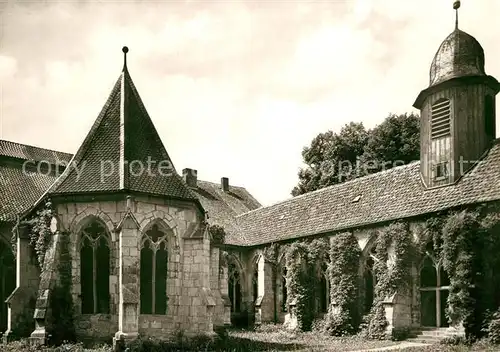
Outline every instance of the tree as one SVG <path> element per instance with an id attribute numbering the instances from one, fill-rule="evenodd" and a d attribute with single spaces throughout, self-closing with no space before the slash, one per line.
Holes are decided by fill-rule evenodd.
<path id="1" fill-rule="evenodd" d="M 299 183 L 292 191 L 293 196 L 299 195 L 332 185 L 344 182 L 354 178 L 385 170 L 392 167 L 406 164 L 419 158 L 419 135 L 420 125 L 419 116 L 412 113 L 399 115 L 391 114 L 379 125 L 370 130 L 366 130 L 363 124 L 352 122 L 344 126 L 338 134 L 331 131 L 321 133 L 313 139 L 310 146 L 304 148 L 302 154 L 304 162 L 307 166 L 299 171 Z"/>
<path id="2" fill-rule="evenodd" d="M 420 121 L 418 115 L 412 114 L 406 114 L 398 115 L 390 114 L 381 124 L 370 131 L 370 135 L 363 156 L 363 162 L 366 166 L 367 162 L 373 161 L 373 166 L 370 173 L 381 171 L 396 166 L 404 165 L 415 160 L 419 160 L 420 146 Z"/>
<path id="3" fill-rule="evenodd" d="M 356 123 L 352 122 L 341 128 L 340 134 L 334 134 L 331 130 L 325 133 L 321 133 L 313 139 L 310 147 L 304 147 L 302 154 L 304 162 L 308 167 L 301 169 L 298 174 L 299 178 L 299 182 L 292 192 L 294 196 L 312 191 L 333 184 L 345 181 L 352 178 L 356 171 L 356 164 L 358 156 L 362 154 L 368 139 L 368 133 L 362 123 Z"/>

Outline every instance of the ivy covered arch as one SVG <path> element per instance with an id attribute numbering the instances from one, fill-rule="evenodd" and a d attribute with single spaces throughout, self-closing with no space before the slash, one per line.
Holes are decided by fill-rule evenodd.
<path id="1" fill-rule="evenodd" d="M 330 283 L 328 271 L 329 262 L 325 260 L 319 263 L 317 270 L 317 275 L 319 280 L 318 287 L 318 292 L 317 296 L 318 300 L 318 307 L 317 311 L 320 313 L 324 313 L 328 312 L 328 310 L 330 303 Z"/>
<path id="2" fill-rule="evenodd" d="M 369 314 L 373 305 L 375 296 L 376 275 L 374 269 L 375 264 L 378 260 L 376 252 L 376 235 L 372 235 L 366 246 L 364 248 L 360 260 L 360 290 L 362 293 L 361 297 L 362 301 L 362 314 L 364 315 Z"/>
<path id="3" fill-rule="evenodd" d="M 279 310 L 281 312 L 287 312 L 288 291 L 287 278 L 288 273 L 287 266 L 284 253 L 279 257 L 277 268 L 276 286 L 278 290 L 278 294 Z"/>

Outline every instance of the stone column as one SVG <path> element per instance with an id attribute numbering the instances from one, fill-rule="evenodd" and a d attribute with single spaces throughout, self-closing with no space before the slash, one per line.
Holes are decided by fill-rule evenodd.
<path id="1" fill-rule="evenodd" d="M 50 296 L 53 289 L 58 279 L 58 274 L 57 270 L 59 258 L 60 244 L 60 234 L 55 231 L 45 254 L 44 261 L 42 265 L 42 271 L 40 277 L 40 281 L 38 289 L 38 295 L 34 315 L 35 325 L 35 329 L 30 336 L 30 342 L 38 345 L 47 343 L 49 325 L 47 327 L 48 319 L 51 315 Z"/>
<path id="2" fill-rule="evenodd" d="M 255 320 L 255 315 L 253 293 L 253 272 L 252 268 L 245 267 L 240 274 L 241 296 L 242 308 L 242 312 L 246 312 L 247 317 L 247 325 L 252 326 Z"/>
<path id="3" fill-rule="evenodd" d="M 183 287 L 188 296 L 183 300 L 187 308 L 187 316 L 179 317 L 181 321 L 181 329 L 192 335 L 203 333 L 209 333 L 213 331 L 212 323 L 207 320 L 207 316 L 213 314 L 213 310 L 215 303 L 211 295 L 210 288 L 210 244 L 208 240 L 201 237 L 184 238 L 183 275 Z"/>
<path id="4" fill-rule="evenodd" d="M 35 265 L 30 261 L 31 253 L 29 245 L 29 229 L 26 225 L 21 225 L 17 228 L 16 241 L 16 287 L 10 296 L 6 300 L 8 307 L 8 323 L 7 330 L 3 337 L 5 342 L 9 341 L 17 333 L 24 333 L 18 330 L 24 328 L 18 324 L 30 325 L 34 324 L 33 317 L 36 299 L 36 292 L 38 284 L 38 270 Z"/>
<path id="5" fill-rule="evenodd" d="M 117 331 L 113 340 L 115 347 L 119 341 L 132 340 L 138 338 L 139 318 L 139 243 L 141 236 L 137 223 L 131 214 L 127 213 L 118 228 L 119 234 L 119 292 L 118 315 L 118 333 Z"/>
<path id="6" fill-rule="evenodd" d="M 214 308 L 213 317 L 213 324 L 214 328 L 224 325 L 224 301 L 222 297 L 221 285 L 220 276 L 220 269 L 221 271 L 219 256 L 220 258 L 220 250 L 218 247 L 212 246 L 210 250 L 211 250 L 210 259 L 210 288 L 216 304 Z"/>
<path id="7" fill-rule="evenodd" d="M 221 295 L 223 302 L 224 307 L 223 310 L 223 317 L 222 319 L 225 326 L 231 326 L 231 302 L 229 298 L 228 291 L 228 269 L 227 265 L 221 265 L 220 270 L 220 289 Z"/>
<path id="8" fill-rule="evenodd" d="M 277 294 L 275 291 L 275 273 L 272 273 L 275 269 L 274 265 L 266 260 L 262 255 L 258 262 L 258 296 L 256 304 L 256 323 L 258 324 L 264 322 L 274 322 L 278 307 Z"/>

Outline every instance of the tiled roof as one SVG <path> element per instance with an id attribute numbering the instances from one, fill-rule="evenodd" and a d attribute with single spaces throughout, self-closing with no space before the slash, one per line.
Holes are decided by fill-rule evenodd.
<path id="1" fill-rule="evenodd" d="M 197 197 L 188 188 L 177 173 L 167 152 L 147 112 L 126 68 L 124 68 L 105 105 L 70 165 L 50 189 L 48 194 L 60 194 L 128 190 L 181 199 L 197 201 Z M 122 169 L 119 165 L 126 165 Z"/>
<path id="2" fill-rule="evenodd" d="M 56 180 L 55 176 L 45 175 L 34 172 L 22 173 L 22 166 L 22 160 L 58 160 L 68 162 L 72 159 L 72 154 L 43 149 L 36 147 L 5 141 L 0 141 L 2 147 L 0 157 L 0 221 L 11 221 L 15 219 L 17 214 L 21 214 L 28 210 L 47 190 Z M 191 190 L 199 200 L 202 206 L 208 213 L 210 224 L 216 224 L 228 229 L 231 234 L 228 239 L 231 243 L 243 245 L 247 241 L 235 231 L 235 216 L 260 207 L 259 203 L 244 187 L 230 186 L 229 192 L 222 192 L 220 184 L 199 180 L 196 189 Z M 21 162 L 2 162 L 1 156 L 13 157 L 21 160 Z"/>
<path id="3" fill-rule="evenodd" d="M 197 181 L 197 188 L 193 190 L 197 195 L 203 207 L 208 213 L 208 220 L 209 224 L 223 226 L 227 234 L 226 242 L 236 245 L 243 245 L 248 242 L 243 233 L 240 233 L 235 226 L 235 218 L 236 216 L 261 207 L 260 203 L 243 187 L 229 186 L 229 192 L 223 192 L 220 184 L 204 181 Z"/>
<path id="4" fill-rule="evenodd" d="M 339 231 L 371 224 L 426 214 L 458 206 L 500 199 L 500 144 L 498 140 L 490 150 L 483 160 L 478 163 L 473 170 L 467 173 L 454 185 L 432 189 L 425 189 L 420 177 L 419 167 L 420 163 L 416 162 L 319 190 L 289 199 L 280 203 L 248 212 L 237 217 L 239 225 L 237 231 L 245 236 L 247 245 L 257 245 L 322 233 Z"/>
<path id="5" fill-rule="evenodd" d="M 13 221 L 17 214 L 21 214 L 31 207 L 48 188 L 55 181 L 56 177 L 28 171 L 24 173 L 21 165 L 5 165 L 0 162 L 0 222 L 7 221 Z"/>
<path id="6" fill-rule="evenodd" d="M 0 140 L 0 156 L 33 161 L 42 161 L 47 162 L 51 164 L 63 163 L 64 162 L 69 162 L 72 156 L 71 154 L 41 148 L 33 146 L 26 145 L 4 140 Z"/>

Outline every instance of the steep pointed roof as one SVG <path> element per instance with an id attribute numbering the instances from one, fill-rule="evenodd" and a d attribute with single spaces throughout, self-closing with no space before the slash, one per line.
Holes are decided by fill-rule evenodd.
<path id="1" fill-rule="evenodd" d="M 171 160 L 147 112 L 128 71 L 125 60 L 124 68 L 107 101 L 84 141 L 61 176 L 49 189 L 48 194 L 74 194 L 94 192 L 132 191 L 181 199 L 197 201 L 197 197 L 190 190 L 177 173 Z M 128 51 L 125 46 L 124 50 L 125 56 Z"/>

